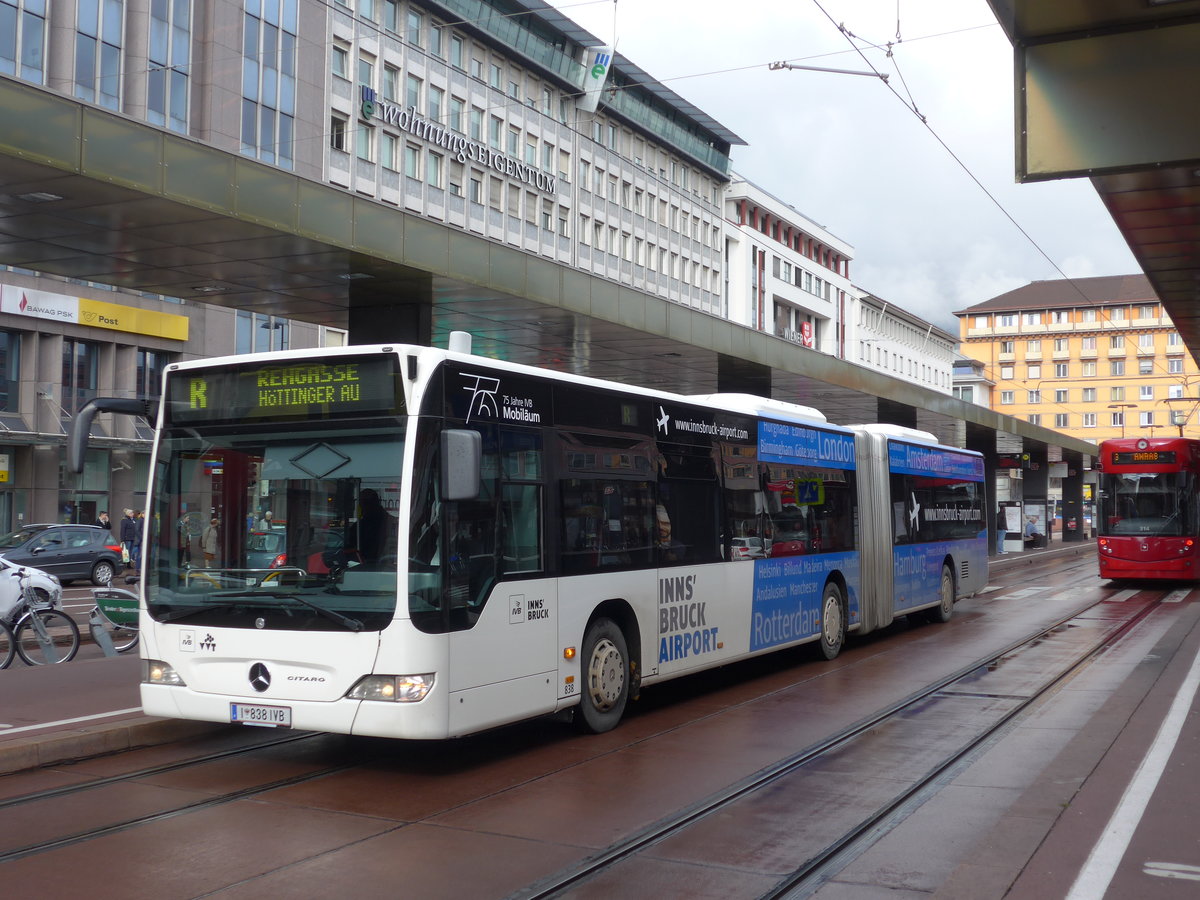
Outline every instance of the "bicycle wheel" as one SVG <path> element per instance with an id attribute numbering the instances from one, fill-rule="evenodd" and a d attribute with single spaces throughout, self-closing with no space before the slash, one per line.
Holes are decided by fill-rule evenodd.
<path id="1" fill-rule="evenodd" d="M 15 640 L 11 630 L 6 623 L 0 620 L 0 669 L 5 669 L 10 665 L 13 659 L 15 651 Z"/>
<path id="2" fill-rule="evenodd" d="M 115 649 L 119 654 L 133 649 L 138 645 L 139 637 L 139 632 L 137 627 L 127 627 L 118 625 L 114 625 L 110 630 L 109 635 Z"/>
<path id="3" fill-rule="evenodd" d="M 78 650 L 80 641 L 78 628 L 73 620 L 64 613 L 54 610 L 37 610 L 22 617 L 17 626 L 15 633 L 17 653 L 26 664 L 33 665 L 53 664 L 72 661 Z"/>

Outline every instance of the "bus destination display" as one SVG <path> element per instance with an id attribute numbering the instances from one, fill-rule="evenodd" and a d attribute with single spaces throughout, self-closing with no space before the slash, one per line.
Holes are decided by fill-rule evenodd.
<path id="1" fill-rule="evenodd" d="M 216 371 L 179 372 L 170 374 L 168 382 L 169 420 L 178 424 L 226 421 L 308 418 L 318 419 L 369 414 L 396 414 L 402 404 L 396 379 L 395 360 L 390 356 L 344 358 L 335 362 L 267 363 Z"/>
<path id="2" fill-rule="evenodd" d="M 1142 450 L 1138 451 L 1113 451 L 1111 461 L 1113 465 L 1148 464 L 1176 464 L 1176 452 L 1172 450 Z"/>

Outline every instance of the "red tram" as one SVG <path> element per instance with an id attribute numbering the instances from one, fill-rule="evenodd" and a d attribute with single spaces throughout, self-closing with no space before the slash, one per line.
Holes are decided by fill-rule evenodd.
<path id="1" fill-rule="evenodd" d="M 1097 509 L 1099 576 L 1110 579 L 1157 579 L 1194 580 L 1200 577 L 1200 441 L 1181 438 L 1131 438 L 1107 440 L 1100 445 L 1098 466 L 1101 471 Z"/>

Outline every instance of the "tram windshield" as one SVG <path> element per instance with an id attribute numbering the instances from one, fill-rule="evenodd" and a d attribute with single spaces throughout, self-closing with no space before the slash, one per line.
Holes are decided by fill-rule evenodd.
<path id="1" fill-rule="evenodd" d="M 1169 472 L 1165 473 L 1106 473 L 1102 476 L 1100 497 L 1099 534 L 1107 536 L 1173 536 L 1196 535 L 1200 530 L 1200 508 L 1196 496 L 1198 487 L 1196 475 L 1190 472 Z"/>
<path id="2" fill-rule="evenodd" d="M 147 553 L 148 608 L 154 619 L 207 626 L 308 630 L 380 630 L 392 619 L 396 605 L 398 554 L 397 516 L 403 443 L 401 417 L 375 428 L 355 423 L 288 424 L 164 429 L 158 451 L 154 508 L 149 516 L 143 543 Z"/>

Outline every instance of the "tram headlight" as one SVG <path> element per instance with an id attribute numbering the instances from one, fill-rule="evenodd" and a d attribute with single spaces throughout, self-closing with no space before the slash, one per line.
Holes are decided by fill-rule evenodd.
<path id="1" fill-rule="evenodd" d="M 362 678 L 347 694 L 348 698 L 353 699 L 398 702 L 418 702 L 424 699 L 433 687 L 435 678 L 434 673 L 395 676 L 389 675 L 369 675 Z"/>
<path id="2" fill-rule="evenodd" d="M 143 659 L 141 663 L 141 679 L 142 683 L 157 685 L 178 686 L 186 686 L 184 681 L 179 674 L 171 665 L 159 660 Z"/>

